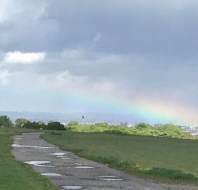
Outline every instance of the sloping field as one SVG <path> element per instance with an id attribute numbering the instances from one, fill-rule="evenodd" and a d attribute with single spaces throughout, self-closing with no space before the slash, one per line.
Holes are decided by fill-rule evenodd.
<path id="1" fill-rule="evenodd" d="M 79 133 L 73 132 L 51 133 L 49 132 L 44 135 L 45 139 L 66 149 L 74 152 L 81 156 L 100 162 L 105 163 L 113 167 L 135 174 L 153 178 L 157 180 L 167 180 L 182 183 L 189 182 L 193 182 L 197 183 L 198 171 L 198 140 L 189 140 L 166 138 L 139 136 L 130 136 L 110 134 L 100 133 Z"/>

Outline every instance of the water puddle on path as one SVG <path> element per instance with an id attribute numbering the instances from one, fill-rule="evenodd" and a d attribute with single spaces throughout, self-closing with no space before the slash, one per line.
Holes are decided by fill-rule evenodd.
<path id="1" fill-rule="evenodd" d="M 67 160 L 72 160 L 72 158 L 66 157 L 57 157 L 59 158 Z"/>
<path id="2" fill-rule="evenodd" d="M 58 158 L 63 158 L 68 157 L 64 155 L 62 156 L 55 156 Z"/>
<path id="3" fill-rule="evenodd" d="M 24 145 L 16 144 L 12 144 L 12 147 L 15 148 L 29 148 L 42 149 L 50 149 L 54 147 L 48 147 L 38 146 Z"/>
<path id="4" fill-rule="evenodd" d="M 49 161 L 48 161 L 28 161 L 24 163 L 34 166 L 41 167 L 51 167 L 49 168 L 54 167 L 56 166 L 45 165 L 48 164 L 52 163 Z"/>
<path id="5" fill-rule="evenodd" d="M 67 154 L 68 153 L 53 153 L 50 155 L 59 156 L 63 156 Z"/>
<path id="6" fill-rule="evenodd" d="M 117 178 L 117 176 L 99 176 L 99 178 Z"/>
<path id="7" fill-rule="evenodd" d="M 78 190 L 82 189 L 82 186 L 63 186 L 62 188 L 65 190 Z"/>
<path id="8" fill-rule="evenodd" d="M 49 155 L 57 156 L 55 157 L 58 158 L 62 159 L 69 160 L 73 159 L 66 156 L 67 154 L 68 153 L 63 153 L 59 152 L 61 153 L 53 153 Z"/>
<path id="9" fill-rule="evenodd" d="M 99 176 L 100 179 L 104 181 L 123 181 L 123 179 L 119 178 L 116 176 Z"/>
<path id="10" fill-rule="evenodd" d="M 74 168 L 79 169 L 94 169 L 94 167 L 90 166 L 77 166 Z"/>
<path id="11" fill-rule="evenodd" d="M 123 179 L 116 178 L 118 179 L 114 178 L 103 178 L 100 180 L 107 181 L 123 181 Z"/>
<path id="12" fill-rule="evenodd" d="M 61 177 L 62 175 L 61 174 L 53 173 L 43 173 L 40 175 L 44 176 L 55 177 Z"/>
<path id="13" fill-rule="evenodd" d="M 83 164 L 79 163 L 73 163 L 78 166 L 83 166 Z"/>

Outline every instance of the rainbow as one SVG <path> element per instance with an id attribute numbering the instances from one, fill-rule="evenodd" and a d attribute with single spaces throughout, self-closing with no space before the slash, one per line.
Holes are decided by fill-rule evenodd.
<path id="1" fill-rule="evenodd" d="M 173 104 L 167 104 L 163 102 L 157 102 L 153 100 L 147 100 L 143 99 L 139 100 L 131 101 L 129 99 L 123 98 L 107 97 L 88 95 L 78 95 L 72 96 L 72 99 L 81 107 L 85 106 L 84 110 L 79 111 L 86 111 L 88 110 L 94 112 L 100 112 L 122 114 L 127 114 L 133 116 L 131 117 L 136 117 L 141 118 L 141 122 L 158 123 L 172 123 L 182 125 L 195 126 L 198 124 L 198 120 L 195 113 L 194 113 L 184 106 Z"/>

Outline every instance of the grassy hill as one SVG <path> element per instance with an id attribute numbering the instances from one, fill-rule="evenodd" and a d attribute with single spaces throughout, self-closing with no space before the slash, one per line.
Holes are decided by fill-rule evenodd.
<path id="1" fill-rule="evenodd" d="M 108 164 L 109 166 L 123 170 L 127 172 L 145 177 L 149 177 L 156 180 L 162 180 L 174 182 L 185 183 L 193 182 L 197 183 L 198 173 L 198 140 L 190 140 L 169 138 L 127 135 L 100 133 L 83 133 L 66 131 L 64 132 L 48 132 L 43 135 L 44 138 L 50 142 L 55 144 L 67 150 L 74 152 L 83 157 L 100 162 Z"/>

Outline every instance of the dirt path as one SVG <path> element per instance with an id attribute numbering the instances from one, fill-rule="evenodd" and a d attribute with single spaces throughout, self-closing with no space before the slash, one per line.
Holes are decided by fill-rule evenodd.
<path id="1" fill-rule="evenodd" d="M 71 190 L 77 189 L 90 190 L 156 190 L 197 190 L 198 187 L 163 185 L 155 184 L 149 181 L 131 176 L 124 173 L 107 167 L 107 166 L 90 161 L 84 159 L 77 156 L 70 152 L 60 150 L 57 146 L 48 143 L 39 137 L 41 135 L 38 133 L 28 133 L 30 134 L 25 134 L 14 137 L 14 142 L 12 146 L 13 147 L 12 152 L 16 159 L 24 162 L 31 165 L 34 170 L 46 176 L 62 190 L 66 189 Z"/>

